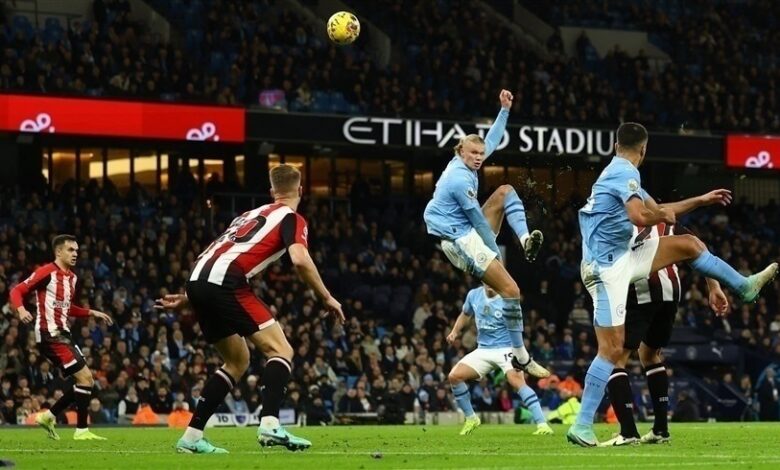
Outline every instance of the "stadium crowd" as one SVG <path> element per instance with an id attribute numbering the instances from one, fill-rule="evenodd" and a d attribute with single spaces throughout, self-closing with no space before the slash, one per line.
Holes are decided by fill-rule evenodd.
<path id="1" fill-rule="evenodd" d="M 21 324 L 7 304 L 9 290 L 37 266 L 52 260 L 48 239 L 57 232 L 76 234 L 80 244 L 78 303 L 110 314 L 116 321 L 112 328 L 93 319 L 73 321 L 72 334 L 96 377 L 96 392 L 90 412 L 92 423 L 123 421 L 132 416 L 177 413 L 192 409 L 206 378 L 220 363 L 216 351 L 206 345 L 192 312 L 158 312 L 153 309 L 154 299 L 168 292 L 180 292 L 195 258 L 234 216 L 218 208 L 213 223 L 187 185 L 175 184 L 171 192 L 150 196 L 138 185 L 122 196 L 109 181 L 102 185 L 93 180 L 82 188 L 70 182 L 53 193 L 41 188 L 26 194 L 15 188 L 3 188 L 0 200 L 0 330 L 0 421 L 11 424 L 29 422 L 31 414 L 51 405 L 64 386 L 63 379 L 37 351 L 31 326 Z M 378 412 L 382 420 L 395 423 L 405 411 L 447 411 L 456 409 L 445 380 L 450 367 L 477 344 L 473 328 L 452 346 L 444 341 L 468 289 L 475 286 L 474 280 L 455 271 L 425 234 L 418 207 L 376 203 L 369 208 L 356 204 L 351 215 L 312 200 L 301 210 L 309 223 L 312 254 L 334 294 L 342 301 L 349 321 L 343 327 L 323 318 L 318 304 L 286 263 L 277 264 L 251 282 L 255 292 L 270 305 L 295 349 L 294 369 L 285 406 L 306 413 L 309 423 L 331 422 L 338 413 Z M 544 405 L 551 409 L 579 394 L 586 367 L 595 355 L 589 299 L 579 281 L 580 248 L 574 204 L 555 209 L 556 217 L 543 216 L 537 209 L 530 210 L 531 223 L 544 229 L 549 238 L 534 270 L 519 262 L 514 266 L 524 293 L 523 303 L 527 340 L 536 359 L 553 366 L 557 376 L 534 384 Z M 768 361 L 780 362 L 780 312 L 778 305 L 779 281 L 754 306 L 734 304 L 735 312 L 725 320 L 716 320 L 708 309 L 702 281 L 682 268 L 686 297 L 677 322 L 748 347 Z M 777 255 L 779 212 L 774 205 L 758 209 L 742 203 L 726 210 L 707 211 L 685 222 L 726 259 L 746 271 Z M 264 359 L 253 349 L 250 369 L 225 402 L 222 411 L 254 413 L 259 404 Z M 761 419 L 778 419 L 777 379 L 769 372 L 754 388 L 755 377 L 731 378 L 746 400 L 755 400 Z M 484 379 L 471 388 L 476 410 L 511 411 L 519 404 L 500 375 Z M 672 408 L 680 416 L 707 417 L 707 407 L 696 403 L 691 389 L 679 390 Z M 645 397 L 640 391 L 636 401 L 641 406 Z"/>
<path id="2" fill-rule="evenodd" d="M 386 67 L 376 63 L 368 47 L 368 29 L 354 47 L 338 48 L 327 42 L 321 29 L 273 1 L 247 2 L 236 0 L 155 0 L 150 3 L 167 17 L 182 39 L 169 43 L 129 18 L 130 4 L 125 0 L 95 0 L 92 18 L 63 25 L 54 19 L 37 31 L 25 17 L 11 14 L 0 31 L 0 46 L 5 60 L 0 69 L 0 89 L 40 93 L 65 93 L 266 106 L 294 111 L 457 116 L 494 115 L 494 90 L 504 88 L 515 90 L 515 112 L 537 122 L 561 122 L 607 126 L 628 120 L 642 121 L 652 127 L 721 130 L 777 131 L 780 127 L 776 88 L 780 74 L 774 53 L 779 36 L 773 27 L 779 17 L 776 2 L 719 3 L 662 1 L 658 5 L 632 2 L 630 8 L 609 8 L 608 26 L 622 25 L 648 31 L 661 48 L 670 54 L 671 62 L 658 68 L 642 54 L 631 58 L 618 46 L 600 59 L 583 33 L 572 57 L 565 57 L 559 32 L 547 42 L 552 57 L 540 58 L 523 47 L 511 30 L 487 16 L 475 4 L 465 1 L 377 1 L 368 9 L 354 2 L 358 16 L 364 15 L 390 36 L 393 46 L 392 60 Z M 530 2 L 554 26 L 583 23 L 581 17 L 598 18 L 611 2 L 581 1 L 561 4 Z M 669 16 L 670 5 L 677 6 L 682 13 Z M 464 37 L 463 24 L 468 24 L 468 35 Z"/>

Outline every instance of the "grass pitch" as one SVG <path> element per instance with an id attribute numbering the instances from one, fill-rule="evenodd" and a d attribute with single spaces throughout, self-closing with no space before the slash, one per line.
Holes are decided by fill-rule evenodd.
<path id="1" fill-rule="evenodd" d="M 159 428 L 94 428 L 97 433 L 108 438 L 105 442 L 72 441 L 73 429 L 59 428 L 60 442 L 47 439 L 43 430 L 36 428 L 24 429 L 0 428 L 0 458 L 13 460 L 19 468 L 78 469 L 101 468 L 167 469 L 184 468 L 191 470 L 256 468 L 296 470 L 314 468 L 321 470 L 403 468 L 427 469 L 438 468 L 565 468 L 569 469 L 703 467 L 742 468 L 780 468 L 780 423 L 701 423 L 697 424 L 672 424 L 672 444 L 586 449 L 568 444 L 565 439 L 566 426 L 556 425 L 554 436 L 531 436 L 534 426 L 482 426 L 471 436 L 458 436 L 459 426 L 370 426 L 297 428 L 293 432 L 311 440 L 314 446 L 307 451 L 294 453 L 278 448 L 264 450 L 255 442 L 255 427 L 208 429 L 206 435 L 212 442 L 229 450 L 230 455 L 180 455 L 175 453 L 174 444 L 181 434 L 180 430 Z M 597 434 L 605 440 L 615 428 L 599 424 Z M 648 425 L 640 425 L 640 431 L 645 432 Z"/>

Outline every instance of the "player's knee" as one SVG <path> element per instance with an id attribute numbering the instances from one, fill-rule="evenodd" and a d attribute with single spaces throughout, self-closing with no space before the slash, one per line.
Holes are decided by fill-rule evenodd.
<path id="1" fill-rule="evenodd" d="M 641 345 L 638 353 L 640 361 L 643 367 L 645 367 L 649 365 L 656 364 L 663 362 L 663 359 L 661 355 L 660 349 L 656 349 Z"/>
<path id="2" fill-rule="evenodd" d="M 513 187 L 512 186 L 508 184 L 504 184 L 504 185 L 499 186 L 496 192 L 502 199 L 502 200 L 508 195 L 515 191 Z"/>
<path id="3" fill-rule="evenodd" d="M 76 384 L 83 387 L 88 387 L 90 388 L 94 386 L 94 379 L 90 370 L 86 366 L 78 371 L 74 376 Z"/>
<path id="4" fill-rule="evenodd" d="M 618 364 L 621 360 L 623 356 L 624 352 L 622 345 L 618 341 L 614 341 L 610 340 L 599 344 L 598 349 L 598 354 L 608 360 L 613 364 Z"/>
<path id="5" fill-rule="evenodd" d="M 501 297 L 507 299 L 516 298 L 520 298 L 520 291 L 519 287 L 516 282 L 512 281 L 501 288 L 498 292 Z"/>
<path id="6" fill-rule="evenodd" d="M 684 249 L 685 253 L 689 259 L 693 259 L 698 257 L 706 250 L 706 246 L 698 237 L 688 234 L 684 235 L 685 239 Z"/>
<path id="7" fill-rule="evenodd" d="M 448 379 L 452 388 L 460 383 L 465 382 L 465 379 L 461 373 L 460 368 L 456 367 L 448 373 Z"/>

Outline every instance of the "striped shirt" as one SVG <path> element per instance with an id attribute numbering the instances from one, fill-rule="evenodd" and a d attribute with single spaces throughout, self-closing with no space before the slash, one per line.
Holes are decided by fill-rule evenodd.
<path id="1" fill-rule="evenodd" d="M 37 312 L 35 323 L 35 336 L 38 343 L 45 339 L 55 338 L 64 332 L 70 332 L 67 316 L 80 317 L 89 317 L 89 309 L 73 304 L 73 297 L 75 297 L 77 277 L 71 270 L 65 271 L 52 262 L 38 268 L 26 279 L 14 287 L 10 294 L 11 305 L 17 309 L 23 305 L 24 300 L 29 293 L 34 293 Z"/>
<path id="2" fill-rule="evenodd" d="M 247 284 L 247 280 L 255 276 L 281 257 L 292 244 L 299 243 L 307 247 L 308 228 L 304 218 L 286 205 L 275 203 L 262 206 L 236 217 L 226 231 L 211 244 L 197 259 L 190 277 L 190 281 L 201 280 L 225 287 L 234 288 Z"/>
<path id="3" fill-rule="evenodd" d="M 677 266 L 673 264 L 656 272 L 651 273 L 648 278 L 637 281 L 629 287 L 628 300 L 628 307 L 632 306 L 650 303 L 663 302 L 674 302 L 679 303 L 681 299 L 681 285 Z M 674 226 L 662 223 L 651 227 L 634 227 L 634 242 L 665 236 L 674 235 Z"/>

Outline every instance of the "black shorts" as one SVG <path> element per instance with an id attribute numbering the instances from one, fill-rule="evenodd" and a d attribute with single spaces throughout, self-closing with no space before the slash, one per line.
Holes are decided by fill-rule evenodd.
<path id="1" fill-rule="evenodd" d="M 86 364 L 85 360 L 79 348 L 73 343 L 69 334 L 64 332 L 55 337 L 43 336 L 39 344 L 42 354 L 57 367 L 63 369 L 63 375 L 67 377 L 82 369 Z"/>
<path id="2" fill-rule="evenodd" d="M 275 323 L 273 316 L 269 308 L 259 299 L 255 296 L 248 285 L 237 288 L 228 288 L 211 283 L 206 280 L 187 281 L 186 290 L 189 302 L 197 318 L 204 336 L 208 343 L 212 344 L 234 334 L 249 336 Z"/>
<path id="3" fill-rule="evenodd" d="M 637 350 L 641 342 L 652 348 L 657 349 L 667 346 L 670 340 L 677 310 L 677 303 L 670 301 L 654 302 L 628 307 L 626 315 L 624 349 L 631 350 Z"/>

